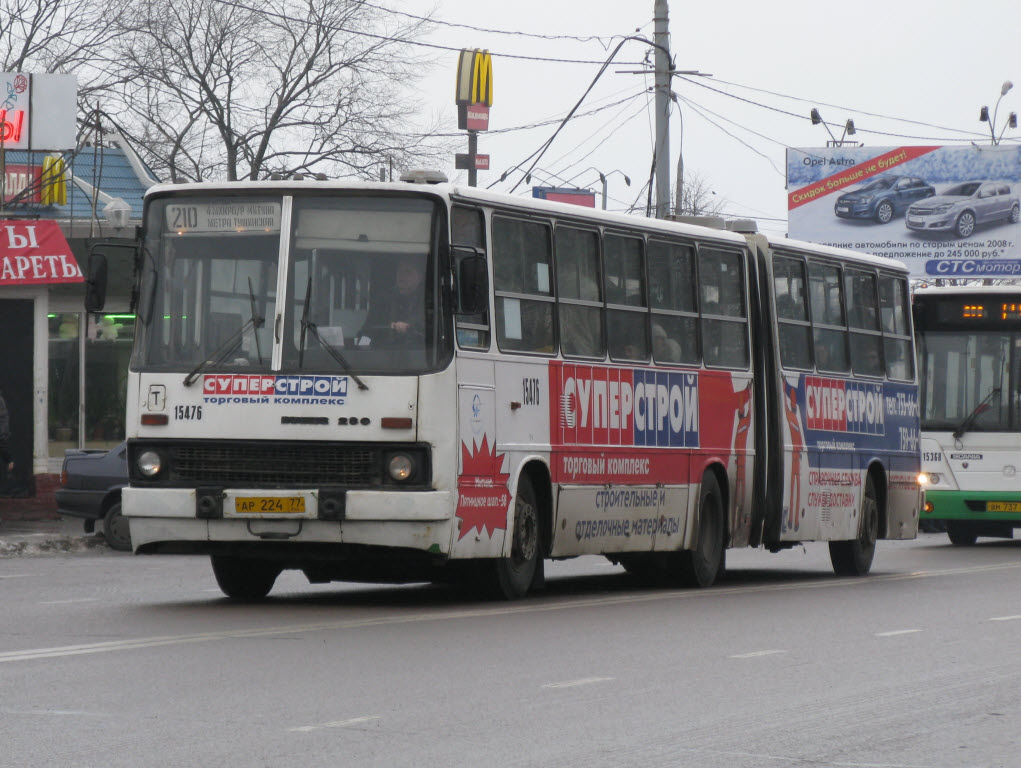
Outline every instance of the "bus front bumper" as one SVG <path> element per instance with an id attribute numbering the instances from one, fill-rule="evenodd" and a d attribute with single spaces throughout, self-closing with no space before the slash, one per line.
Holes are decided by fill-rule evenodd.
<path id="1" fill-rule="evenodd" d="M 209 518 L 197 511 L 201 497 L 196 489 L 165 489 L 125 488 L 122 492 L 122 507 L 129 522 L 133 547 L 136 552 L 175 552 L 212 553 L 220 550 L 216 543 L 303 545 L 361 545 L 409 548 L 441 555 L 449 553 L 455 496 L 446 491 L 398 492 L 368 491 L 344 491 L 340 514 L 328 515 L 340 519 L 320 519 L 317 494 L 313 491 L 225 490 L 218 509 Z M 237 513 L 236 499 L 267 498 L 303 498 L 304 511 L 296 513 Z"/>
<path id="2" fill-rule="evenodd" d="M 921 515 L 921 521 L 965 520 L 969 521 L 1012 522 L 1021 527 L 1021 492 L 971 491 L 940 491 L 927 489 L 925 495 L 926 504 Z"/>

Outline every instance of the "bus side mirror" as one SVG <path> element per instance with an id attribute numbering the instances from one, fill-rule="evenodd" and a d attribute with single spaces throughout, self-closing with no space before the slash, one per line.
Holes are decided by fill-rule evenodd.
<path id="1" fill-rule="evenodd" d="M 99 312 L 104 308 L 107 286 L 107 260 L 105 254 L 92 250 L 89 255 L 86 280 L 85 299 L 85 308 L 87 312 Z"/>
<path id="2" fill-rule="evenodd" d="M 486 258 L 476 255 L 465 256 L 459 263 L 458 276 L 458 294 L 459 314 L 478 314 L 488 310 L 488 272 Z"/>

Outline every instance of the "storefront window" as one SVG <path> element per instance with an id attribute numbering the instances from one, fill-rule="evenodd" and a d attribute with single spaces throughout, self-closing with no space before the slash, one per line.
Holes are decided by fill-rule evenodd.
<path id="1" fill-rule="evenodd" d="M 133 338 L 134 316 L 125 314 L 92 315 L 88 317 L 87 329 L 82 327 L 86 317 L 80 313 L 57 313 L 49 316 L 49 456 L 62 459 L 67 448 L 110 448 L 123 440 L 125 435 L 126 379 Z M 84 413 L 80 416 L 81 391 L 85 401 Z M 84 354 L 84 372 L 80 365 Z M 79 429 L 84 417 L 84 430 Z"/>
<path id="2" fill-rule="evenodd" d="M 49 441 L 49 456 L 54 457 L 63 457 L 65 449 L 79 447 L 79 399 L 80 343 L 79 334 L 81 313 L 61 313 L 48 315 L 49 373 L 48 433 Z"/>
<path id="3" fill-rule="evenodd" d="M 124 314 L 90 315 L 85 340 L 85 432 L 83 442 L 84 448 L 110 448 L 125 438 L 126 382 L 134 329 L 134 316 Z"/>

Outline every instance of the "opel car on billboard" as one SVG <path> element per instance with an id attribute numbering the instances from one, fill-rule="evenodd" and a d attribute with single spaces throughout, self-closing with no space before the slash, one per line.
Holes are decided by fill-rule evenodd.
<path id="1" fill-rule="evenodd" d="M 958 237 L 965 238 L 970 237 L 978 225 L 1004 220 L 1016 225 L 1021 215 L 1021 202 L 1009 183 L 972 181 L 952 186 L 939 195 L 909 206 L 906 222 L 908 229 L 919 231 L 955 232 Z"/>
<path id="2" fill-rule="evenodd" d="M 936 195 L 935 188 L 924 180 L 916 177 L 892 175 L 884 175 L 876 177 L 851 191 L 838 197 L 834 209 L 836 216 L 844 218 L 871 219 L 882 224 L 889 222 L 894 216 L 904 213 L 912 203 Z"/>

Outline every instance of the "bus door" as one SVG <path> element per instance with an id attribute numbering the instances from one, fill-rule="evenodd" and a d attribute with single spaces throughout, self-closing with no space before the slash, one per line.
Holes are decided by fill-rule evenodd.
<path id="1" fill-rule="evenodd" d="M 457 414 L 456 421 L 458 433 L 457 479 L 458 499 L 450 557 L 502 557 L 511 496 L 508 484 L 509 474 L 505 455 L 497 450 L 497 403 L 493 360 L 458 356 L 455 361 L 457 377 Z"/>

